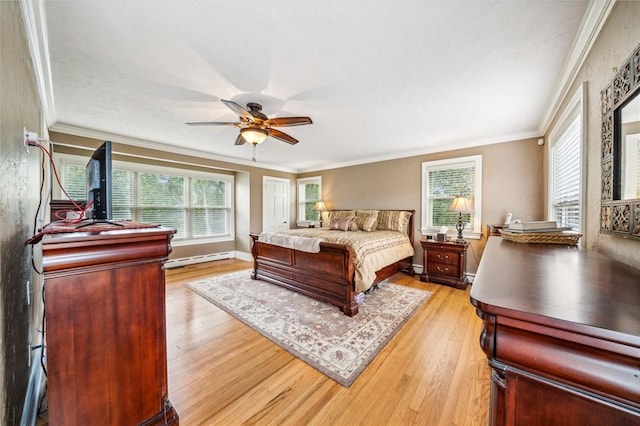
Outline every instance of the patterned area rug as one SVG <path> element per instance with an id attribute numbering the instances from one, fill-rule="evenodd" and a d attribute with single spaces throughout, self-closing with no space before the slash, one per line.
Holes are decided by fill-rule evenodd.
<path id="1" fill-rule="evenodd" d="M 385 282 L 379 284 L 378 288 L 367 293 L 359 306 L 359 313 L 353 317 L 346 316 L 335 306 L 314 300 L 306 296 L 262 281 L 250 280 L 250 271 L 243 271 L 186 284 L 190 289 L 251 327 L 283 348 L 347 388 L 411 317 L 418 307 L 430 296 L 430 292 Z"/>

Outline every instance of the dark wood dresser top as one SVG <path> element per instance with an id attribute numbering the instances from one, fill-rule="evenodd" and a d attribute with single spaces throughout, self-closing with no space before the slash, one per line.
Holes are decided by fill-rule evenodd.
<path id="1" fill-rule="evenodd" d="M 488 314 L 525 321 L 628 345 L 640 351 L 640 271 L 594 251 L 572 246 L 545 244 L 527 244 L 505 241 L 499 237 L 489 237 L 470 295 L 472 304 L 481 311 Z"/>

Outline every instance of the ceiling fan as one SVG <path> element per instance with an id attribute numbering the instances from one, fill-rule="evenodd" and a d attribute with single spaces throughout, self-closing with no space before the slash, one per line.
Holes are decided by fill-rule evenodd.
<path id="1" fill-rule="evenodd" d="M 226 106 L 239 115 L 239 122 L 187 122 L 186 124 L 192 126 L 219 126 L 232 125 L 240 129 L 240 133 L 236 139 L 235 145 L 242 145 L 247 141 L 255 146 L 262 142 L 269 136 L 293 145 L 299 142 L 298 140 L 287 134 L 272 127 L 285 127 L 312 124 L 311 117 L 288 117 L 268 118 L 262 111 L 262 107 L 260 104 L 251 102 L 247 104 L 247 109 L 232 101 L 226 100 L 221 100 Z"/>

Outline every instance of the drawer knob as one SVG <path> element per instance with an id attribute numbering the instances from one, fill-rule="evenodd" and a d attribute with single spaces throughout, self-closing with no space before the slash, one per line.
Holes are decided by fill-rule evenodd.
<path id="1" fill-rule="evenodd" d="M 448 267 L 442 268 L 439 266 L 437 266 L 436 269 L 440 272 L 447 272 L 448 270 L 448 268 L 446 268 Z"/>
<path id="2" fill-rule="evenodd" d="M 436 255 L 438 259 L 448 259 L 449 257 L 448 255 L 442 256 L 439 254 Z"/>

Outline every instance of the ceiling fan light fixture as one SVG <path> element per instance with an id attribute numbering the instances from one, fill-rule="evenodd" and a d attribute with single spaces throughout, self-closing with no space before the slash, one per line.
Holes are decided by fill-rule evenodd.
<path id="1" fill-rule="evenodd" d="M 260 144 L 267 138 L 268 134 L 266 130 L 259 128 L 247 127 L 249 128 L 244 128 L 240 130 L 243 137 L 246 141 L 254 145 Z"/>

